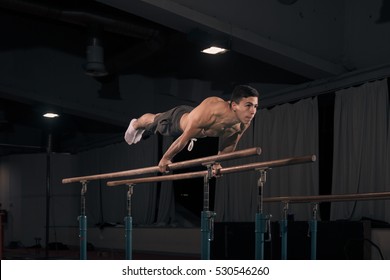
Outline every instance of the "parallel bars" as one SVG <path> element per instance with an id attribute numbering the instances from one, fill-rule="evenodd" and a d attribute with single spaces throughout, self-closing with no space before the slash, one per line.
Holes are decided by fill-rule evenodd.
<path id="1" fill-rule="evenodd" d="M 87 230 L 86 203 L 86 194 L 88 181 L 126 176 L 131 176 L 159 172 L 159 167 L 157 166 L 142 168 L 118 172 L 101 174 L 69 178 L 62 179 L 62 184 L 77 182 L 82 183 L 81 194 L 81 213 L 79 217 L 80 247 L 80 259 L 87 259 Z M 207 173 L 211 174 L 211 164 L 217 161 L 222 161 L 231 159 L 240 158 L 261 154 L 261 148 L 257 147 L 237 151 L 190 160 L 174 163 L 168 165 L 168 170 L 175 170 L 200 165 L 209 164 Z M 131 250 L 132 221 L 131 212 L 131 199 L 133 188 L 129 184 L 129 188 L 127 196 L 127 202 L 128 214 L 125 218 L 126 255 L 126 259 L 132 259 Z M 211 213 L 209 219 L 212 219 L 213 215 Z"/>
<path id="2" fill-rule="evenodd" d="M 220 169 L 220 175 L 239 172 L 254 170 L 260 171 L 260 177 L 258 181 L 259 192 L 258 199 L 259 206 L 256 215 L 256 259 L 264 259 L 264 235 L 267 230 L 267 226 L 270 216 L 263 214 L 262 208 L 263 196 L 263 187 L 266 179 L 266 171 L 271 168 L 297 164 L 307 163 L 316 161 L 316 155 L 310 155 L 308 156 L 298 157 L 276 160 L 265 162 L 252 163 L 239 166 L 229 167 Z M 131 179 L 107 182 L 108 186 L 128 185 L 130 190 L 135 184 L 144 183 L 148 183 L 166 181 L 180 180 L 194 178 L 204 177 L 204 201 L 203 210 L 201 214 L 202 218 L 201 222 L 202 240 L 202 259 L 210 259 L 210 242 L 213 238 L 212 236 L 213 220 L 216 213 L 209 210 L 209 180 L 212 176 L 211 174 L 212 162 L 204 162 L 203 165 L 207 164 L 208 170 L 204 171 L 170 175 Z"/>
<path id="3" fill-rule="evenodd" d="M 290 165 L 312 162 L 316 161 L 316 155 L 310 155 L 308 156 L 296 157 L 277 160 L 270 161 L 266 162 L 261 162 L 253 163 L 237 166 L 222 168 L 220 170 L 221 175 L 225 174 L 241 172 L 255 170 L 265 169 L 269 169 L 275 167 L 280 167 Z M 107 182 L 107 186 L 113 186 L 134 184 L 145 183 L 180 180 L 203 177 L 207 175 L 207 171 L 198 171 L 196 172 L 191 172 L 180 174 L 150 177 L 129 179 L 124 180 L 112 181 Z"/>
<path id="4" fill-rule="evenodd" d="M 177 170 L 204 164 L 204 163 L 211 162 L 221 161 L 257 155 L 261 154 L 261 147 L 253 147 L 255 148 L 250 148 L 233 152 L 216 155 L 195 159 L 174 163 L 168 165 L 168 170 Z M 78 182 L 88 181 L 121 177 L 141 175 L 151 173 L 155 173 L 159 172 L 159 166 L 153 166 L 151 167 L 146 167 L 137 169 L 121 171 L 117 172 L 100 174 L 69 178 L 64 178 L 62 181 L 63 184 Z"/>
<path id="5" fill-rule="evenodd" d="M 282 242 L 282 246 L 281 251 L 282 259 L 287 259 L 287 214 L 288 204 L 293 203 L 314 203 L 312 215 L 312 218 L 309 222 L 309 229 L 311 241 L 311 259 L 314 260 L 317 258 L 317 224 L 318 222 L 317 217 L 318 207 L 318 203 L 323 202 L 339 202 L 352 201 L 373 200 L 377 200 L 390 199 L 390 192 L 375 192 L 377 193 L 343 194 L 329 195 L 307 196 L 295 196 L 277 197 L 265 198 L 263 202 L 268 203 L 280 202 L 284 203 L 284 213 L 285 211 L 284 219 L 280 221 Z"/>

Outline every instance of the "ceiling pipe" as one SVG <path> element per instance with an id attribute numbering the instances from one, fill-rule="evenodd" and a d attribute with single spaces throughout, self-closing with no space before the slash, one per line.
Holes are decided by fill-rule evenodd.
<path id="1" fill-rule="evenodd" d="M 38 150 L 43 150 L 44 148 L 45 147 L 36 146 L 24 145 L 14 144 L 0 143 L 0 148 L 4 148 L 17 149 L 21 149 Z"/>

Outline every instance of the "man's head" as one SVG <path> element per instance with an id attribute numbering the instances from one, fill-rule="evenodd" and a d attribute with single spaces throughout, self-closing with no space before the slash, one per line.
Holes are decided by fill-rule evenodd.
<path id="1" fill-rule="evenodd" d="M 259 94 L 257 90 L 250 86 L 246 85 L 239 85 L 234 88 L 234 89 L 231 96 L 231 103 L 234 102 L 238 104 L 242 98 L 251 97 L 259 97 Z"/>
<path id="2" fill-rule="evenodd" d="M 232 94 L 230 105 L 231 109 L 235 114 L 236 118 L 243 124 L 249 125 L 251 121 L 254 117 L 256 113 L 258 105 L 258 98 L 259 94 L 256 89 L 246 85 L 240 85 L 235 87 Z"/>

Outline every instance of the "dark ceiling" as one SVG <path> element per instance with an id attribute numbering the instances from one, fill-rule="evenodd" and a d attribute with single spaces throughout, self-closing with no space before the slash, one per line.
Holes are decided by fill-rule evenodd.
<path id="1" fill-rule="evenodd" d="M 174 77 L 180 79 L 196 79 L 210 81 L 216 89 L 229 90 L 233 84 L 245 83 L 299 84 L 309 81 L 306 78 L 237 52 L 231 51 L 223 55 L 212 56 L 199 53 L 199 40 L 194 39 L 193 34 L 184 34 L 161 25 L 94 1 L 60 0 L 52 1 L 0 0 L 0 16 L 2 20 L 0 52 L 37 47 L 43 47 L 53 49 L 82 58 L 86 57 L 86 47 L 91 39 L 91 34 L 95 34 L 104 49 L 105 64 L 108 75 L 103 77 L 94 77 L 101 85 L 100 98 L 121 99 L 116 89 L 118 77 L 125 74 L 138 74 L 150 77 Z M 46 135 L 50 132 L 57 138 L 55 149 L 59 152 L 69 152 L 73 153 L 107 143 L 120 141 L 125 128 L 121 125 L 108 124 L 91 118 L 76 116 L 66 111 L 57 122 L 55 127 L 41 117 L 41 110 L 46 104 L 17 99 L 3 92 L 0 98 L 0 156 L 14 153 L 42 151 L 46 145 Z M 42 134 L 40 143 L 28 141 L 27 131 L 23 139 L 23 133 L 12 135 L 18 131 L 26 128 Z"/>

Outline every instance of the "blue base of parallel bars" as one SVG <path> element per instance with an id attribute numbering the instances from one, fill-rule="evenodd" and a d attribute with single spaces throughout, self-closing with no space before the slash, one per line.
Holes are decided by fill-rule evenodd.
<path id="1" fill-rule="evenodd" d="M 210 250 L 211 234 L 210 223 L 210 219 L 214 213 L 215 212 L 207 211 L 202 211 L 201 214 L 201 233 L 202 237 L 201 242 L 201 259 L 204 260 L 210 260 Z"/>
<path id="2" fill-rule="evenodd" d="M 264 244 L 265 240 L 264 235 L 267 231 L 266 226 L 267 221 L 269 218 L 269 216 L 262 213 L 256 213 L 255 222 L 255 259 L 258 260 L 264 260 Z"/>
<path id="3" fill-rule="evenodd" d="M 281 259 L 283 260 L 287 260 L 287 239 L 288 223 L 287 219 L 284 219 L 280 221 L 281 240 Z"/>
<path id="4" fill-rule="evenodd" d="M 316 256 L 317 242 L 317 220 L 311 220 L 309 221 L 310 227 L 311 245 L 311 260 L 316 260 Z"/>
<path id="5" fill-rule="evenodd" d="M 124 220 L 125 226 L 125 247 L 126 245 L 125 252 L 125 259 L 128 260 L 132 260 L 132 217 L 130 216 L 126 216 Z"/>
<path id="6" fill-rule="evenodd" d="M 80 243 L 80 260 L 86 260 L 87 258 L 87 217 L 85 216 L 79 216 L 79 227 L 80 235 L 79 233 Z"/>

